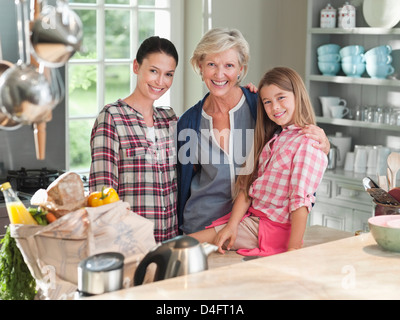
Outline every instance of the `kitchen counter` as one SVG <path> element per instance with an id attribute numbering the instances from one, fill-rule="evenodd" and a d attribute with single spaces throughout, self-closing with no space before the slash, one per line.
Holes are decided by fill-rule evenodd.
<path id="1" fill-rule="evenodd" d="M 369 232 L 361 235 L 311 246 L 298 250 L 215 268 L 203 272 L 156 282 L 92 297 L 96 299 L 175 300 L 211 300 L 238 299 L 245 300 L 274 299 L 400 299 L 399 285 L 400 281 L 400 253 L 394 253 L 381 250 Z"/>
<path id="2" fill-rule="evenodd" d="M 303 248 L 315 245 L 337 240 L 350 237 L 355 234 L 349 232 L 326 227 L 323 227 L 319 225 L 314 225 L 306 228 L 306 230 L 303 239 Z M 208 263 L 209 269 L 224 266 L 243 261 L 244 256 L 238 254 L 234 251 L 225 251 L 225 254 L 223 255 L 217 252 L 211 253 L 208 257 Z"/>

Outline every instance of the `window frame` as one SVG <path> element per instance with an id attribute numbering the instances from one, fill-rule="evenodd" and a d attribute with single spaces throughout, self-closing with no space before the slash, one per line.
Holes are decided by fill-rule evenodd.
<path id="1" fill-rule="evenodd" d="M 138 11 L 156 11 L 158 10 L 169 11 L 170 15 L 170 39 L 176 47 L 179 55 L 179 62 L 178 67 L 175 73 L 173 85 L 170 89 L 170 105 L 175 111 L 178 116 L 183 112 L 183 67 L 184 63 L 183 59 L 184 15 L 184 7 L 183 0 L 170 0 L 170 7 L 144 6 L 137 6 L 137 0 L 130 0 L 130 4 L 125 5 L 105 4 L 105 0 L 97 0 L 97 3 L 70 3 L 69 6 L 72 10 L 96 10 L 96 41 L 97 59 L 73 59 L 73 56 L 65 67 L 65 117 L 66 121 L 65 132 L 65 162 L 67 171 L 71 170 L 70 161 L 70 142 L 69 135 L 70 121 L 92 119 L 94 123 L 98 113 L 105 106 L 105 70 L 108 65 L 129 64 L 132 73 L 133 63 L 139 45 L 138 32 L 130 32 L 130 38 L 131 48 L 130 53 L 130 57 L 126 59 L 105 59 L 105 12 L 110 9 L 125 10 L 130 11 L 131 21 L 138 21 Z M 79 65 L 80 64 L 97 65 L 97 81 L 96 85 L 97 107 L 97 113 L 93 115 L 69 116 L 69 98 L 68 94 L 69 78 L 69 65 Z M 136 77 L 132 76 L 130 83 L 130 92 L 133 91 L 136 85 Z M 73 170 L 82 174 L 88 174 L 90 167 L 85 170 Z M 134 24 L 131 28 L 135 28 Z"/>

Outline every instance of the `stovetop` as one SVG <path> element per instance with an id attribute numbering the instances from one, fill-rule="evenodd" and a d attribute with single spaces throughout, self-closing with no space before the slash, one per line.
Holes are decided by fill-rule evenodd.
<path id="1" fill-rule="evenodd" d="M 10 182 L 11 186 L 15 190 L 22 201 L 26 200 L 30 200 L 31 196 L 39 189 L 45 189 L 55 180 L 63 173 L 63 171 L 47 169 L 48 168 L 36 169 L 28 169 L 22 168 L 19 170 L 9 170 L 5 179 L 0 181 L 2 183 L 6 181 Z M 4 203 L 4 197 L 2 192 L 0 192 L 0 203 Z"/>
<path id="2" fill-rule="evenodd" d="M 30 201 L 30 199 L 35 192 L 40 189 L 45 189 L 62 174 L 64 173 L 64 171 L 58 170 L 54 170 L 45 168 L 39 169 L 28 169 L 22 168 L 19 170 L 9 170 L 6 177 L 0 177 L 0 183 L 8 181 L 12 187 L 17 193 L 19 197 L 22 201 Z M 84 186 L 85 191 L 88 191 L 88 180 L 86 176 L 80 175 L 82 181 Z M 0 204 L 4 203 L 4 197 L 2 192 L 0 192 Z"/>

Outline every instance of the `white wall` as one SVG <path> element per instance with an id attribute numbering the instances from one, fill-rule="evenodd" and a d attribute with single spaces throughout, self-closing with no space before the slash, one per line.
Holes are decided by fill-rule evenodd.
<path id="1" fill-rule="evenodd" d="M 304 77 L 305 71 L 307 0 L 212 0 L 212 27 L 226 27 L 239 29 L 243 34 L 249 43 L 251 57 L 248 75 L 242 84 L 252 82 L 257 85 L 263 74 L 269 69 L 276 66 L 288 66 L 294 68 Z M 185 2 L 185 20 L 186 24 L 185 41 L 185 110 L 197 102 L 204 94 L 199 76 L 195 75 L 188 62 L 193 49 L 202 36 L 203 23 L 201 9 L 202 0 L 191 0 Z"/>

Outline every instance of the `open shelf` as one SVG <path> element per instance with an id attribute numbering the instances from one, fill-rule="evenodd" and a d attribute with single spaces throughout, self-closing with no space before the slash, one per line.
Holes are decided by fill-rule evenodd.
<path id="1" fill-rule="evenodd" d="M 393 131 L 399 131 L 400 133 L 400 126 L 383 124 L 363 121 L 359 121 L 347 119 L 326 118 L 324 117 L 316 117 L 316 119 L 318 123 L 329 124 L 340 126 L 353 127 L 384 130 Z"/>

